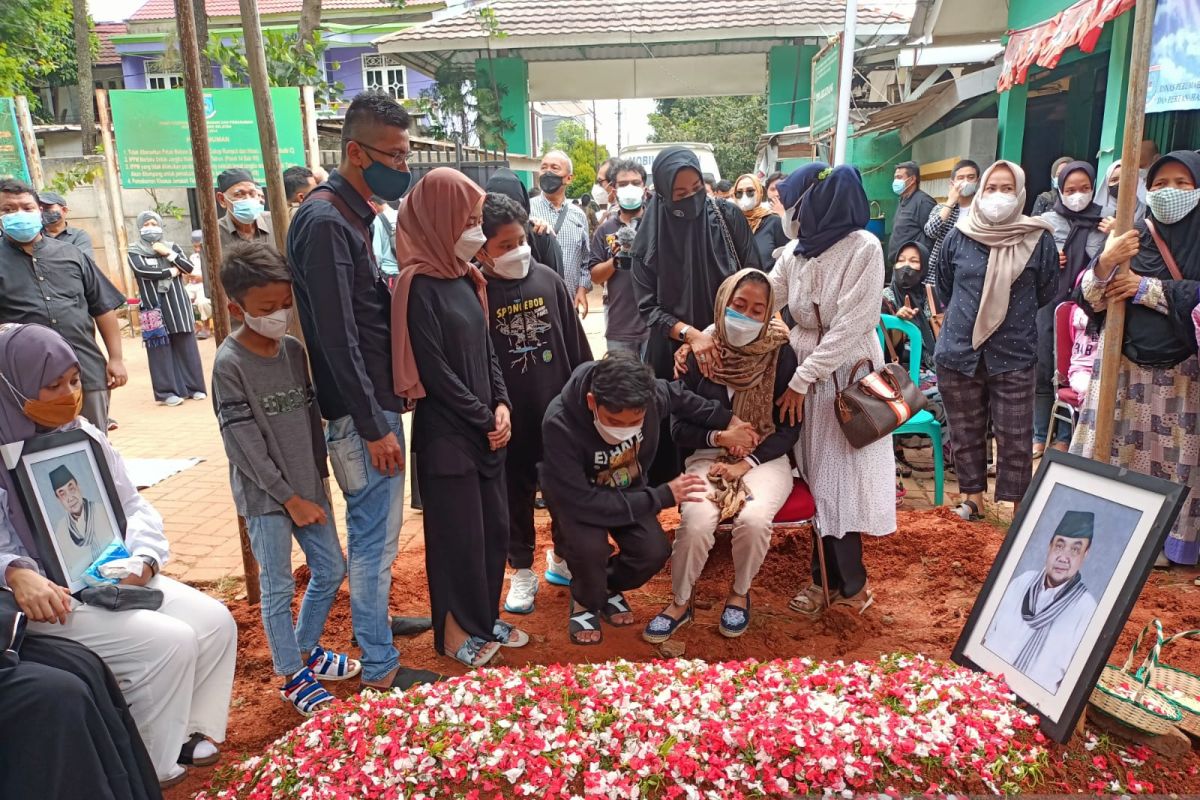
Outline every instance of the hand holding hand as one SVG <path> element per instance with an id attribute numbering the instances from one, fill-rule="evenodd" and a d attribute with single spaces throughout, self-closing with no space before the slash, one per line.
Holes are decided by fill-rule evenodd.
<path id="1" fill-rule="evenodd" d="M 494 410 L 495 426 L 493 431 L 488 434 L 489 445 L 493 451 L 497 450 L 507 445 L 511 437 L 511 415 L 507 406 L 500 405 Z"/>
<path id="2" fill-rule="evenodd" d="M 700 502 L 705 499 L 707 488 L 705 480 L 698 475 L 683 473 L 668 483 L 677 504 L 688 502 Z"/>
<path id="3" fill-rule="evenodd" d="M 714 439 L 717 444 L 727 449 L 734 448 L 756 448 L 760 440 L 758 433 L 751 424 L 734 417 L 728 428 L 723 431 L 718 432 Z"/>
<path id="4" fill-rule="evenodd" d="M 315 524 L 326 524 L 328 517 L 323 507 L 305 499 L 298 495 L 294 496 L 284 503 L 284 509 L 297 527 L 305 527 Z"/>
<path id="5" fill-rule="evenodd" d="M 6 574 L 8 584 L 20 609 L 32 622 L 59 623 L 64 625 L 71 609 L 69 590 L 52 582 L 34 570 L 21 567 L 8 567 Z"/>

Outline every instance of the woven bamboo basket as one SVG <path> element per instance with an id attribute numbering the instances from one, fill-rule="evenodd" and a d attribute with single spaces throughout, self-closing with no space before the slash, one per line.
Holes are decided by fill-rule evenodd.
<path id="1" fill-rule="evenodd" d="M 1192 673 L 1161 662 L 1155 670 L 1149 686 L 1160 692 L 1180 710 L 1183 719 L 1176 724 L 1183 730 L 1200 738 L 1200 677 Z M 1161 645 L 1164 650 L 1173 643 L 1185 639 L 1200 639 L 1200 630 L 1192 630 L 1176 634 L 1165 639 Z M 1190 704 L 1181 701 L 1172 693 L 1177 692 L 1190 700 Z"/>
<path id="2" fill-rule="evenodd" d="M 1179 708 L 1164 695 L 1152 687 L 1159 668 L 1159 657 L 1164 639 L 1160 621 L 1155 619 L 1140 632 L 1122 668 L 1107 664 L 1090 696 L 1090 704 L 1095 708 L 1138 730 L 1157 735 L 1166 734 L 1183 719 L 1183 715 Z M 1155 643 L 1136 672 L 1132 670 L 1135 657 L 1146 634 L 1152 628 L 1156 631 Z M 1134 691 L 1132 697 L 1128 696 L 1130 690 Z"/>

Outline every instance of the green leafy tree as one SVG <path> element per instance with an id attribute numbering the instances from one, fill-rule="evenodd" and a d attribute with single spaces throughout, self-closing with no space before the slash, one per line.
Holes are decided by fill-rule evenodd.
<path id="1" fill-rule="evenodd" d="M 330 82 L 325 79 L 321 64 L 328 46 L 317 31 L 309 41 L 299 42 L 298 33 L 266 29 L 263 33 L 263 43 L 267 66 L 268 79 L 271 86 L 313 86 L 316 103 L 331 103 L 337 101 L 345 87 L 340 81 Z M 219 67 L 224 78 L 234 84 L 249 85 L 248 64 L 241 35 L 234 34 L 227 45 L 219 34 L 213 34 L 204 53 L 213 64 Z M 336 70 L 341 65 L 332 61 L 329 69 Z"/>
<path id="2" fill-rule="evenodd" d="M 610 155 L 606 147 L 598 144 L 591 139 L 584 125 L 574 120 L 567 120 L 560 123 L 555 130 L 555 141 L 544 144 L 543 155 L 550 150 L 562 150 L 572 159 L 574 171 L 574 179 L 567 192 L 569 198 L 574 199 L 590 193 L 596 178 L 596 170 L 600 163 L 608 159 Z"/>
<path id="3" fill-rule="evenodd" d="M 766 131 L 767 119 L 766 95 L 700 98 L 678 98 L 657 100 L 657 111 L 649 116 L 653 142 L 694 142 L 711 144 L 723 178 L 733 180 L 739 175 L 753 171 L 758 139 Z"/>
<path id="4" fill-rule="evenodd" d="M 0 96 L 26 95 L 36 116 L 38 105 L 37 88 L 44 85 L 63 86 L 76 85 L 76 46 L 72 0 L 0 0 Z"/>

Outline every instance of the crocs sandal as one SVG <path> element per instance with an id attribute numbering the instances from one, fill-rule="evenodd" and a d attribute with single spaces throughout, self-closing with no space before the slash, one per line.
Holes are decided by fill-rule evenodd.
<path id="1" fill-rule="evenodd" d="M 183 766 L 189 766 L 204 767 L 216 764 L 220 759 L 220 753 L 210 741 L 203 735 L 199 733 L 193 733 L 186 743 L 182 746 L 177 763 Z M 204 756 L 196 756 L 195 752 L 202 743 L 208 744 L 214 752 Z"/>
<path id="2" fill-rule="evenodd" d="M 978 506 L 971 500 L 964 500 L 958 506 L 953 509 L 954 513 L 965 521 L 972 522 L 982 521 L 983 517 L 980 513 Z"/>
<path id="3" fill-rule="evenodd" d="M 694 617 L 692 604 L 689 603 L 683 616 L 677 619 L 665 613 L 659 613 L 647 624 L 641 637 L 646 641 L 653 644 L 659 644 L 668 640 L 679 630 L 692 622 Z"/>
<path id="4" fill-rule="evenodd" d="M 578 638 L 578 634 L 591 631 L 601 631 L 600 622 L 600 617 L 594 612 L 587 610 L 576 612 L 573 600 L 571 606 L 571 615 L 569 619 L 568 632 L 572 643 L 581 646 L 597 645 L 601 643 L 602 637 L 594 641 L 582 640 Z"/>
<path id="5" fill-rule="evenodd" d="M 458 648 L 453 657 L 461 663 L 470 668 L 480 668 L 487 665 L 498 653 L 502 645 L 497 641 L 490 641 L 478 636 L 470 636 Z"/>
<path id="6" fill-rule="evenodd" d="M 614 627 L 626 627 L 635 624 L 633 621 L 622 623 L 617 623 L 613 621 L 613 617 L 617 614 L 632 612 L 622 593 L 618 592 L 608 598 L 604 606 L 600 612 L 605 622 Z"/>
<path id="7" fill-rule="evenodd" d="M 720 620 L 719 633 L 727 638 L 736 638 L 742 635 L 747 629 L 750 622 L 751 606 L 750 594 L 746 594 L 746 604 L 744 608 L 727 603 L 724 608 Z"/>
<path id="8" fill-rule="evenodd" d="M 310 717 L 323 705 L 333 701 L 334 697 L 323 687 L 310 668 L 306 667 L 296 673 L 280 691 L 281 699 L 293 705 L 297 712 L 306 717 Z"/>
<path id="9" fill-rule="evenodd" d="M 792 598 L 788 605 L 791 610 L 806 616 L 813 617 L 820 616 L 826 609 L 824 589 L 813 582 L 805 589 Z M 841 593 L 833 590 L 830 594 L 830 601 L 834 602 L 841 598 Z"/>
<path id="10" fill-rule="evenodd" d="M 530 640 L 529 634 L 502 620 L 496 620 L 493 630 L 493 634 L 498 642 L 504 647 L 515 648 L 519 648 L 527 645 Z"/>
<path id="11" fill-rule="evenodd" d="M 338 681 L 350 679 L 358 675 L 362 668 L 360 662 L 346 655 L 326 650 L 318 645 L 312 649 L 306 665 L 317 679 L 325 681 Z"/>

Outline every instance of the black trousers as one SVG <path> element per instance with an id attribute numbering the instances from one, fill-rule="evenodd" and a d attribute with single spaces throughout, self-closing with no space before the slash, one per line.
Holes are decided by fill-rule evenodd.
<path id="1" fill-rule="evenodd" d="M 862 534 L 857 532 L 848 532 L 841 538 L 819 536 L 824 554 L 829 593 L 839 592 L 845 597 L 851 597 L 862 591 L 868 579 L 862 556 Z M 822 580 L 819 556 L 814 542 L 811 565 L 813 582 L 818 586 L 822 585 Z"/>
<path id="2" fill-rule="evenodd" d="M 173 395 L 186 399 L 198 392 L 207 392 L 204 375 L 195 335 L 195 333 L 170 333 L 168 343 L 146 349 L 154 396 L 157 401 L 162 401 Z"/>
<path id="3" fill-rule="evenodd" d="M 508 543 L 508 516 L 503 465 L 492 475 L 485 475 L 452 443 L 441 439 L 422 451 L 416 464 L 424 508 L 423 517 L 427 576 L 431 603 L 435 649 L 443 654 L 446 615 L 450 613 L 468 635 L 494 641 L 493 627 L 498 619 Z"/>
<path id="4" fill-rule="evenodd" d="M 669 416 L 661 422 L 659 429 L 659 438 L 654 458 L 647 473 L 648 484 L 654 486 L 669 482 L 683 473 L 683 459 L 671 435 Z M 674 380 L 674 355 L 680 344 L 667 339 L 660 329 L 652 329 L 647 345 L 645 361 L 653 368 L 656 377 L 669 381 Z"/>
<path id="5" fill-rule="evenodd" d="M 507 558 L 509 565 L 515 569 L 529 569 L 533 566 L 535 551 L 534 503 L 538 481 L 537 462 L 540 457 L 540 446 L 536 454 L 509 444 L 505 468 L 507 489 L 509 541 Z"/>
<path id="6" fill-rule="evenodd" d="M 607 529 L 586 524 L 555 514 L 559 525 L 553 530 L 556 555 L 566 560 L 572 576 L 571 589 L 572 598 L 581 609 L 597 612 L 603 607 L 611 594 L 641 587 L 662 569 L 671 554 L 671 547 L 655 515 L 649 515 L 633 524 Z M 609 542 L 610 534 L 620 550 L 614 554 Z"/>

